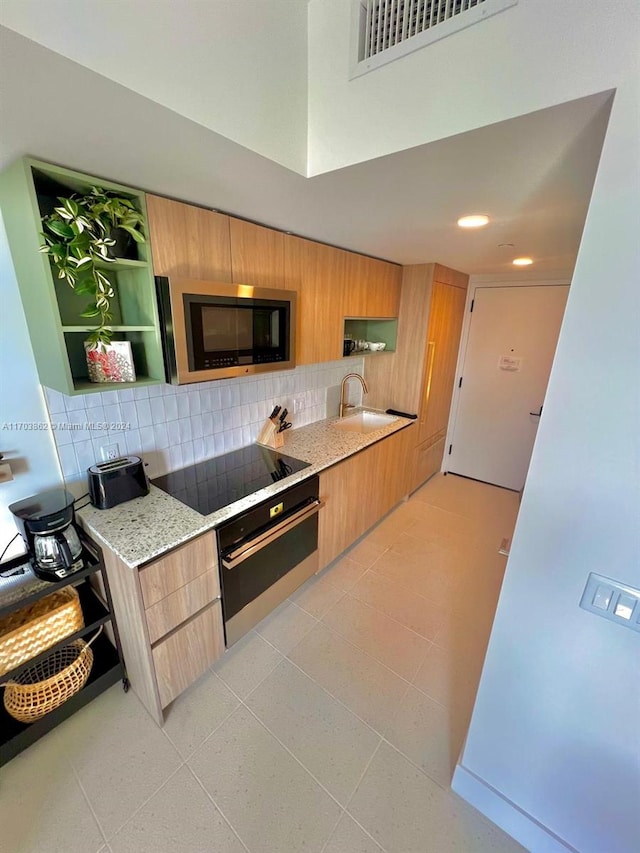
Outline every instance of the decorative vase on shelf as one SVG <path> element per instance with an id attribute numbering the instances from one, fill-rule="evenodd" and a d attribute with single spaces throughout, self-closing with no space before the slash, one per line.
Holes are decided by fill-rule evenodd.
<path id="1" fill-rule="evenodd" d="M 89 380 L 96 383 L 109 382 L 136 382 L 136 377 L 130 341 L 116 341 L 109 344 L 96 344 L 85 342 L 85 347 L 88 369 Z"/>

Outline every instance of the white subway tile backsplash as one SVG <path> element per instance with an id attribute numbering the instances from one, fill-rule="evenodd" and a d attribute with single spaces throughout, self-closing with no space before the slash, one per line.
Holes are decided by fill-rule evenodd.
<path id="1" fill-rule="evenodd" d="M 181 417 L 178 422 L 179 428 L 180 442 L 183 444 L 187 442 L 192 440 L 192 436 L 191 421 L 189 417 Z"/>
<path id="2" fill-rule="evenodd" d="M 153 397 L 149 401 L 153 425 L 166 422 L 165 405 L 165 401 L 163 397 Z"/>
<path id="3" fill-rule="evenodd" d="M 63 477 L 73 479 L 77 477 L 79 472 L 78 467 L 78 463 L 73 444 L 68 444 L 66 445 L 58 446 L 58 454 L 62 470 Z"/>
<path id="4" fill-rule="evenodd" d="M 140 432 L 140 450 L 144 453 L 152 451 L 156 448 L 155 439 L 155 432 L 153 426 L 140 427 L 139 434 Z"/>
<path id="5" fill-rule="evenodd" d="M 150 426 L 153 422 L 149 398 L 137 400 L 134 404 L 137 412 L 138 422 L 139 426 L 142 427 Z"/>
<path id="6" fill-rule="evenodd" d="M 178 397 L 174 393 L 173 395 L 167 396 L 163 398 L 166 421 L 174 421 L 178 419 Z"/>
<path id="7" fill-rule="evenodd" d="M 180 446 L 181 443 L 179 422 L 180 421 L 176 420 L 166 422 L 168 439 L 169 443 L 169 447 L 173 447 Z"/>
<path id="8" fill-rule="evenodd" d="M 120 407 L 117 403 L 115 404 L 104 405 L 104 412 L 105 422 L 112 424 L 118 423 L 122 421 L 122 416 Z M 108 429 L 113 429 L 113 427 L 109 425 Z"/>
<path id="9" fill-rule="evenodd" d="M 190 419 L 191 425 L 191 432 L 193 440 L 202 439 L 204 434 L 203 427 L 203 422 L 202 415 L 193 415 Z"/>
<path id="10" fill-rule="evenodd" d="M 73 397 L 67 397 L 51 389 L 45 389 L 51 420 L 57 427 L 54 433 L 64 475 L 69 480 L 84 477 L 84 469 L 98 460 L 101 446 L 117 443 L 121 454 L 144 454 L 152 477 L 245 446 L 255 440 L 265 419 L 277 404 L 290 410 L 287 419 L 298 427 L 336 414 L 340 383 L 347 372 L 363 372 L 363 359 L 351 359 L 324 365 L 305 365 L 294 370 L 258 376 L 181 386 L 165 385 L 126 388 Z M 362 397 L 360 386 L 354 382 L 349 387 L 350 402 L 360 404 Z M 302 401 L 303 409 L 293 415 L 294 397 Z M 95 427 L 99 423 L 108 424 L 108 430 Z M 125 430 L 116 427 L 123 423 L 128 426 Z M 61 428 L 60 424 L 74 427 L 78 429 Z"/>
<path id="11" fill-rule="evenodd" d="M 169 447 L 169 439 L 167 425 L 166 423 L 155 423 L 153 429 L 155 440 L 155 447 L 160 451 Z"/>
<path id="12" fill-rule="evenodd" d="M 129 429 L 137 429 L 138 425 L 138 420 L 136 403 L 133 401 L 120 402 L 120 406 L 122 421 L 129 424 Z"/>
<path id="13" fill-rule="evenodd" d="M 139 429 L 132 429 L 125 433 L 124 440 L 127 454 L 134 454 L 138 455 L 142 453 L 141 438 Z M 122 445 L 120 445 L 120 452 L 123 453 Z"/>
<path id="14" fill-rule="evenodd" d="M 194 444 L 192 440 L 182 443 L 182 451 L 183 465 L 188 466 L 194 464 Z"/>

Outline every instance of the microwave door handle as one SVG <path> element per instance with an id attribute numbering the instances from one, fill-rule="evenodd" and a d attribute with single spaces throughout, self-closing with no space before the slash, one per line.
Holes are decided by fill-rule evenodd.
<path id="1" fill-rule="evenodd" d="M 231 570 L 266 547 L 291 530 L 317 513 L 324 504 L 319 498 L 260 535 L 243 543 L 240 547 L 223 557 L 222 564 L 226 569 Z"/>

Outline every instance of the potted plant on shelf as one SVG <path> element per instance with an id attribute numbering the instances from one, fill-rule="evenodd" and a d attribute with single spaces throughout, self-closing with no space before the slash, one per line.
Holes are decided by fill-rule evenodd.
<path id="1" fill-rule="evenodd" d="M 42 219 L 44 228 L 41 252 L 48 255 L 59 279 L 66 281 L 76 293 L 90 299 L 88 306 L 79 316 L 98 319 L 98 324 L 88 337 L 85 344 L 91 381 L 135 381 L 129 342 L 112 342 L 113 332 L 109 325 L 112 319 L 110 308 L 114 293 L 113 285 L 102 268 L 126 253 L 126 241 L 145 242 L 143 230 L 144 219 L 131 200 L 97 186 L 92 186 L 84 193 L 74 193 L 67 197 L 58 197 L 60 205 Z"/>

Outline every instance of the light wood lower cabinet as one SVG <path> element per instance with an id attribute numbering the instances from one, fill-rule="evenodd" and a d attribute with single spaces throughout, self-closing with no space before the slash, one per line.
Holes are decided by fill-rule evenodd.
<path id="1" fill-rule="evenodd" d="M 320 495 L 325 504 L 319 516 L 319 563 L 321 567 L 328 565 L 369 529 L 405 496 L 409 493 L 411 486 L 410 470 L 411 456 L 415 443 L 416 426 L 411 425 L 320 473 Z"/>
<path id="2" fill-rule="evenodd" d="M 153 718 L 162 726 L 164 719 L 164 708 L 194 681 L 224 653 L 225 646 L 215 534 L 212 530 L 137 570 L 127 566 L 108 548 L 103 549 L 105 562 L 128 675 L 132 687 Z"/>
<path id="3" fill-rule="evenodd" d="M 196 680 L 210 666 L 221 657 L 225 650 L 221 602 L 216 601 L 203 610 L 153 647 L 152 652 L 161 707 L 165 707 Z"/>

